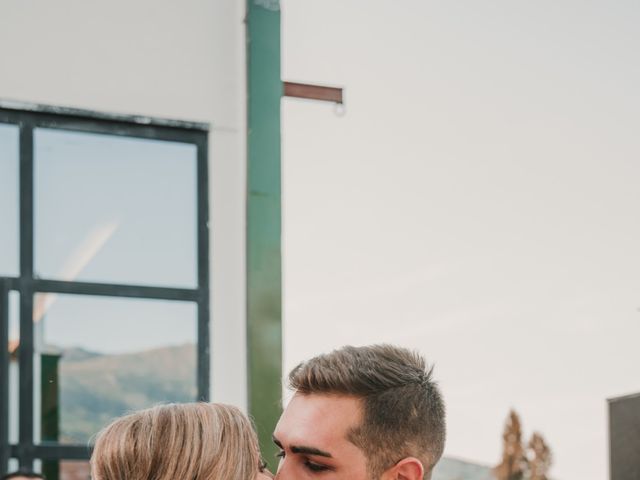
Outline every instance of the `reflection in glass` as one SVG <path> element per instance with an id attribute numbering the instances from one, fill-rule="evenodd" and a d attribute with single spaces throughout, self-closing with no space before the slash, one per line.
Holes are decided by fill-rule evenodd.
<path id="1" fill-rule="evenodd" d="M 18 422 L 19 416 L 19 404 L 18 397 L 19 373 L 17 351 L 19 344 L 19 294 L 13 291 L 9 293 L 9 347 L 10 360 L 9 367 L 9 444 L 17 444 L 19 437 L 19 426 Z"/>
<path id="2" fill-rule="evenodd" d="M 59 480 L 86 480 L 90 478 L 90 465 L 88 461 L 80 461 L 63 460 L 59 461 L 43 461 L 41 468 L 43 473 L 48 480 L 54 479 Z"/>
<path id="3" fill-rule="evenodd" d="M 44 129 L 36 129 L 34 133 L 35 223 L 35 270 L 40 277 L 56 279 L 188 287 L 196 286 L 196 146 L 189 144 Z"/>
<path id="4" fill-rule="evenodd" d="M 49 307 L 40 318 L 35 319 L 35 344 L 40 361 L 36 363 L 40 371 L 36 373 L 36 401 L 41 412 L 41 419 L 35 432 L 36 439 L 64 443 L 87 444 L 97 432 L 114 418 L 132 410 L 148 407 L 161 402 L 195 401 L 197 395 L 196 374 L 196 346 L 197 334 L 196 305 L 191 303 L 107 298 L 83 296 L 61 295 L 48 303 Z M 48 295 L 40 294 L 35 297 L 35 304 L 44 302 Z"/>
<path id="5" fill-rule="evenodd" d="M 12 125 L 0 124 L 0 276 L 18 276 L 19 270 L 18 229 L 19 207 L 19 128 Z"/>

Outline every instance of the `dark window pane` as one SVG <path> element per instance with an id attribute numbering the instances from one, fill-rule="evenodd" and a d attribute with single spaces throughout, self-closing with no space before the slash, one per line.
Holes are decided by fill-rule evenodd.
<path id="1" fill-rule="evenodd" d="M 48 307 L 44 316 L 35 319 L 36 365 L 35 377 L 36 411 L 40 411 L 41 421 L 36 423 L 35 438 L 44 441 L 87 444 L 98 431 L 116 417 L 133 410 L 149 407 L 157 403 L 192 401 L 196 400 L 196 344 L 197 334 L 196 305 L 191 303 L 107 298 L 85 296 L 61 295 L 56 298 L 42 293 L 35 297 L 36 304 L 45 303 Z"/>
<path id="2" fill-rule="evenodd" d="M 19 129 L 14 125 L 0 124 L 0 276 L 17 276 L 19 272 L 19 251 L 18 247 L 19 211 Z"/>
<path id="3" fill-rule="evenodd" d="M 34 133 L 35 149 L 35 270 L 41 278 L 188 287 L 196 286 L 196 146 L 189 144 L 44 129 L 36 129 Z"/>

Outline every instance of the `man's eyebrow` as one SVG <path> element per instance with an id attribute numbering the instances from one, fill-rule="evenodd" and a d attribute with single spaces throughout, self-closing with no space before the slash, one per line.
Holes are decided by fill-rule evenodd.
<path id="1" fill-rule="evenodd" d="M 318 449 L 314 447 L 304 446 L 292 446 L 291 451 L 296 454 L 305 454 L 330 458 L 333 458 L 331 454 L 322 450 Z"/>
<path id="2" fill-rule="evenodd" d="M 291 446 L 291 452 L 295 454 L 305 454 L 309 455 L 320 456 L 328 458 L 333 458 L 332 454 L 314 447 L 306 446 Z M 275 445 L 284 450 L 281 442 L 274 436 L 271 437 Z"/>

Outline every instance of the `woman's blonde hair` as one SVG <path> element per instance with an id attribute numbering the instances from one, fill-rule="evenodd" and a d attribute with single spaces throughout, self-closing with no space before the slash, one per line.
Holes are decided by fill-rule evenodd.
<path id="1" fill-rule="evenodd" d="M 229 405 L 206 403 L 189 403 L 161 405 L 134 413 L 117 419 L 98 434 L 91 459 L 92 479 L 97 480 L 255 480 L 259 469 L 260 457 L 256 434 L 249 419 L 238 409 Z"/>

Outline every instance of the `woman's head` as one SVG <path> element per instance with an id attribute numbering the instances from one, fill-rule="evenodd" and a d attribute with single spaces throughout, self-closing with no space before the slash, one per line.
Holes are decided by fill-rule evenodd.
<path id="1" fill-rule="evenodd" d="M 202 403 L 160 405 L 122 417 L 114 421 L 98 435 L 91 460 L 92 478 L 98 480 L 252 480 L 258 478 L 260 458 L 256 435 L 249 420 L 235 407 L 220 404 Z"/>

